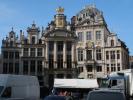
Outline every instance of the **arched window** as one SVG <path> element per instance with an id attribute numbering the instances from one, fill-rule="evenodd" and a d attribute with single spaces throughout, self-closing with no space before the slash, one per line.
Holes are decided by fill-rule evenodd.
<path id="1" fill-rule="evenodd" d="M 114 40 L 112 38 L 111 42 L 111 46 L 114 46 Z"/>

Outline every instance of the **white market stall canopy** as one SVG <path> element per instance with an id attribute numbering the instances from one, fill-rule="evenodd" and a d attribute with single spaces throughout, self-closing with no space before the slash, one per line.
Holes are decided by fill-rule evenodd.
<path id="1" fill-rule="evenodd" d="M 57 88 L 98 88 L 98 84 L 96 79 L 54 79 L 54 87 Z"/>

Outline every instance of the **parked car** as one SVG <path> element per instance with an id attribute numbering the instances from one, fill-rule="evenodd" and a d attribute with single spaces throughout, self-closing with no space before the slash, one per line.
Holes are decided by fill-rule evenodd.
<path id="1" fill-rule="evenodd" d="M 87 97 L 87 100 L 126 100 L 126 98 L 124 94 L 124 93 L 116 91 L 104 90 L 96 90 L 89 92 L 89 93 Z"/>
<path id="2" fill-rule="evenodd" d="M 73 100 L 72 97 L 66 96 L 62 96 L 54 95 L 50 95 L 48 96 L 47 96 L 43 99 L 46 100 Z"/>

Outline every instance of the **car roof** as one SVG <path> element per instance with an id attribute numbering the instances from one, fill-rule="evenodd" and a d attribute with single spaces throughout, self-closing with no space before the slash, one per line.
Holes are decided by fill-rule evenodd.
<path id="1" fill-rule="evenodd" d="M 93 90 L 95 91 L 91 91 L 88 95 L 87 100 L 108 100 L 106 99 L 111 100 L 126 100 L 125 97 L 125 96 L 122 92 L 107 90 Z"/>
<path id="2" fill-rule="evenodd" d="M 51 95 L 47 96 L 43 99 L 46 100 L 65 100 L 65 96 L 60 96 L 54 95 Z"/>

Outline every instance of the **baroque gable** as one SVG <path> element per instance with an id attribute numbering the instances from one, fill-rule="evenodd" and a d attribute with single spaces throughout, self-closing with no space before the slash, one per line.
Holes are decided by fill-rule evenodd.
<path id="1" fill-rule="evenodd" d="M 43 36 L 46 38 L 54 38 L 58 37 L 63 38 L 75 38 L 76 37 L 75 33 L 72 32 L 65 29 L 55 29 L 57 30 L 53 30 L 44 34 Z"/>

